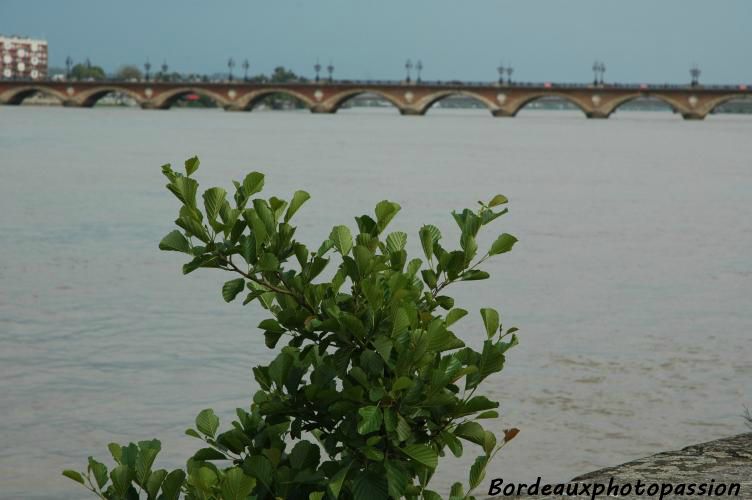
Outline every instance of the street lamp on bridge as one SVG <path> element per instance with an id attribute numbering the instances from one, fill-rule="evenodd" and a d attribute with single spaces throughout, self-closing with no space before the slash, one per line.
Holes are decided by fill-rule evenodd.
<path id="1" fill-rule="evenodd" d="M 168 80 L 167 74 L 168 68 L 169 68 L 165 59 L 162 64 L 161 67 L 162 75 L 162 79 L 166 81 Z"/>
<path id="2" fill-rule="evenodd" d="M 328 63 L 327 69 L 326 67 L 329 77 L 329 82 L 332 83 L 333 81 L 333 75 L 334 69 L 335 69 L 333 64 L 330 59 L 329 65 Z"/>
<path id="3" fill-rule="evenodd" d="M 604 84 L 604 74 L 606 69 L 605 64 L 601 61 L 596 60 L 593 64 L 592 68 L 594 75 L 593 85 L 595 86 Z"/>
<path id="4" fill-rule="evenodd" d="M 418 60 L 416 64 L 416 83 L 420 84 L 421 82 L 421 74 L 423 67 L 422 61 Z"/>
<path id="5" fill-rule="evenodd" d="M 695 87 L 699 85 L 699 78 L 701 74 L 701 71 L 697 65 L 698 64 L 693 64 L 693 65 L 690 70 L 691 80 L 691 87 Z"/>
<path id="6" fill-rule="evenodd" d="M 506 68 L 507 78 L 507 82 L 510 86 L 512 83 L 512 75 L 514 71 L 513 66 L 512 68 L 511 65 Z"/>
<path id="7" fill-rule="evenodd" d="M 151 64 L 148 59 L 147 60 L 144 64 L 145 74 L 145 81 L 149 82 L 150 74 Z"/>
<path id="8" fill-rule="evenodd" d="M 411 82 L 411 69 L 413 68 L 413 64 L 411 60 L 409 59 L 408 59 L 405 64 L 406 74 L 406 82 L 409 83 Z"/>
<path id="9" fill-rule="evenodd" d="M 69 56 L 67 56 L 65 61 L 66 69 L 66 79 L 70 79 L 72 70 L 73 63 L 73 59 Z"/>
<path id="10" fill-rule="evenodd" d="M 235 61 L 231 56 L 228 60 L 227 65 L 229 70 L 228 74 L 228 78 L 229 82 L 233 82 L 233 76 L 232 72 L 235 65 Z"/>
<path id="11" fill-rule="evenodd" d="M 318 59 L 317 60 L 314 66 L 315 74 L 315 81 L 318 82 L 320 81 L 320 72 L 322 68 L 322 66 L 320 63 Z"/>
<path id="12" fill-rule="evenodd" d="M 250 64 L 247 58 L 246 58 L 243 63 L 242 66 L 244 70 L 244 81 L 248 82 L 248 70 L 250 66 Z"/>
<path id="13" fill-rule="evenodd" d="M 497 71 L 499 75 L 499 77 L 498 81 L 499 85 L 503 85 L 504 81 L 505 68 L 502 63 L 497 67 Z"/>

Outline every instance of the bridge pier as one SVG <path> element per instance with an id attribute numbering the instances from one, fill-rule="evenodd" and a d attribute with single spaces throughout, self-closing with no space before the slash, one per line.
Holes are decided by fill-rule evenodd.
<path id="1" fill-rule="evenodd" d="M 250 109 L 246 110 L 239 106 L 234 104 L 228 104 L 223 106 L 224 111 L 250 111 Z"/>
<path id="2" fill-rule="evenodd" d="M 605 113 L 598 111 L 590 111 L 592 112 L 587 112 L 585 113 L 587 118 L 590 119 L 605 119 L 609 118 L 610 114 L 609 113 Z"/>
<path id="3" fill-rule="evenodd" d="M 421 116 L 425 114 L 425 111 L 423 111 L 413 108 L 399 108 L 399 111 L 401 115 L 408 116 Z"/>
<path id="4" fill-rule="evenodd" d="M 332 114 L 336 113 L 337 109 L 336 108 L 320 105 L 315 105 L 309 108 L 311 113 L 318 114 Z"/>
<path id="5" fill-rule="evenodd" d="M 696 113 L 682 113 L 682 115 L 683 119 L 688 120 L 704 120 L 706 116 L 707 115 Z"/>
<path id="6" fill-rule="evenodd" d="M 67 107 L 85 107 L 80 103 L 74 100 L 68 99 L 69 100 L 64 100 L 61 102 L 62 106 Z"/>
<path id="7" fill-rule="evenodd" d="M 492 115 L 495 117 L 505 117 L 510 118 L 514 117 L 516 113 L 507 110 L 501 109 L 496 109 L 491 111 Z"/>

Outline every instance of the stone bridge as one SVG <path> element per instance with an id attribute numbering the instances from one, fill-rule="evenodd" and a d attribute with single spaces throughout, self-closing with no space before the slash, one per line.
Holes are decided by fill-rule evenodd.
<path id="1" fill-rule="evenodd" d="M 66 106 L 93 107 L 100 98 L 113 93 L 127 95 L 144 109 L 168 109 L 181 97 L 191 94 L 201 95 L 227 110 L 248 111 L 269 95 L 283 95 L 290 96 L 315 113 L 334 113 L 349 100 L 359 95 L 368 94 L 379 96 L 393 105 L 404 115 L 423 115 L 435 103 L 452 96 L 464 96 L 482 103 L 494 116 L 513 117 L 526 105 L 541 98 L 554 97 L 566 100 L 581 110 L 589 118 L 607 118 L 620 106 L 638 98 L 651 98 L 660 100 L 687 119 L 703 119 L 717 107 L 730 100 L 752 96 L 752 91 L 746 85 L 726 86 L 633 85 L 505 84 L 470 84 L 457 82 L 441 83 L 369 82 L 346 81 L 291 83 L 211 82 L 173 82 L 67 81 L 28 81 L 0 80 L 0 104 L 12 105 L 19 104 L 27 97 L 39 93 L 54 96 Z"/>

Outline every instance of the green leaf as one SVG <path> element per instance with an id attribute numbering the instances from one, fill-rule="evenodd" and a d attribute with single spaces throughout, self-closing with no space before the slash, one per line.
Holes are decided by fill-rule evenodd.
<path id="1" fill-rule="evenodd" d="M 108 471 L 107 467 L 103 464 L 93 459 L 93 457 L 88 457 L 88 463 L 89 469 L 94 475 L 96 482 L 100 489 L 104 487 L 108 480 Z"/>
<path id="2" fill-rule="evenodd" d="M 127 465 L 121 465 L 110 471 L 110 476 L 114 490 L 121 497 L 125 497 L 126 494 L 131 485 L 131 482 L 133 478 L 133 472 Z"/>
<path id="3" fill-rule="evenodd" d="M 197 461 L 205 461 L 222 460 L 226 460 L 227 458 L 224 454 L 217 450 L 213 448 L 201 448 L 193 455 L 193 459 Z"/>
<path id="4" fill-rule="evenodd" d="M 300 190 L 295 192 L 293 196 L 284 218 L 285 223 L 289 221 L 298 210 L 306 201 L 310 199 L 310 194 L 304 191 Z"/>
<path id="5" fill-rule="evenodd" d="M 384 465 L 386 472 L 388 487 L 388 493 L 391 498 L 398 499 L 403 497 L 408 483 L 408 477 L 405 463 L 389 460 L 385 460 Z"/>
<path id="6" fill-rule="evenodd" d="M 121 464 L 122 462 L 122 448 L 119 444 L 115 443 L 108 443 L 108 449 L 116 463 Z"/>
<path id="7" fill-rule="evenodd" d="M 160 446 L 143 446 L 139 451 L 135 465 L 136 478 L 139 483 L 140 484 L 144 485 L 148 477 L 151 472 L 151 468 L 154 462 L 154 461 L 160 450 Z"/>
<path id="8" fill-rule="evenodd" d="M 460 319 L 468 314 L 466 310 L 459 308 L 451 309 L 446 316 L 445 321 L 447 327 L 449 327 Z"/>
<path id="9" fill-rule="evenodd" d="M 353 485 L 354 500 L 388 500 L 388 488 L 387 479 L 383 476 L 370 471 L 366 471 L 356 476 Z"/>
<path id="10" fill-rule="evenodd" d="M 491 339 L 495 335 L 499 328 L 499 315 L 497 311 L 491 308 L 482 308 L 480 311 L 486 330 L 488 338 Z"/>
<path id="11" fill-rule="evenodd" d="M 181 490 L 183 484 L 186 476 L 184 471 L 177 469 L 169 473 L 164 480 L 162 484 L 162 495 L 159 500 L 178 500 Z"/>
<path id="12" fill-rule="evenodd" d="M 494 242 L 491 247 L 489 251 L 489 255 L 495 255 L 507 252 L 511 250 L 514 245 L 518 240 L 513 236 L 506 233 L 502 233 Z"/>
<path id="13" fill-rule="evenodd" d="M 490 277 L 489 273 L 479 270 L 470 270 L 465 272 L 461 275 L 461 279 L 464 281 L 482 280 L 487 279 Z"/>
<path id="14" fill-rule="evenodd" d="M 192 175 L 199 167 L 200 163 L 199 159 L 196 155 L 194 157 L 187 159 L 184 163 L 186 174 L 188 176 Z"/>
<path id="15" fill-rule="evenodd" d="M 481 425 L 476 422 L 469 421 L 471 422 L 465 422 L 456 427 L 453 433 L 457 436 L 473 443 L 483 446 L 486 440 L 485 431 Z"/>
<path id="16" fill-rule="evenodd" d="M 382 413 L 379 407 L 373 406 L 368 406 L 366 407 L 361 407 L 358 411 L 359 415 L 358 430 L 359 434 L 363 435 L 378 431 L 381 427 L 382 421 Z"/>
<path id="17" fill-rule="evenodd" d="M 272 272 L 278 270 L 280 265 L 279 261 L 275 255 L 271 253 L 265 252 L 261 257 L 258 262 L 257 267 L 258 270 Z"/>
<path id="18" fill-rule="evenodd" d="M 229 303 L 234 300 L 239 293 L 244 290 L 245 286 L 245 278 L 238 278 L 233 280 L 228 281 L 223 285 L 222 290 L 222 295 L 225 301 Z"/>
<path id="19" fill-rule="evenodd" d="M 475 416 L 475 419 L 485 419 L 498 418 L 499 414 L 498 411 L 485 411 Z"/>
<path id="20" fill-rule="evenodd" d="M 199 432 L 211 437 L 215 437 L 215 434 L 219 426 L 219 420 L 212 409 L 208 408 L 201 411 L 197 416 L 195 420 L 196 426 Z"/>
<path id="21" fill-rule="evenodd" d="M 67 469 L 62 472 L 62 475 L 71 479 L 83 485 L 85 482 L 82 476 L 79 472 L 73 470 Z"/>
<path id="22" fill-rule="evenodd" d="M 190 178 L 182 176 L 176 176 L 171 183 L 166 186 L 184 205 L 194 209 L 196 208 L 196 201 L 195 199 L 198 187 L 198 182 Z"/>
<path id="23" fill-rule="evenodd" d="M 147 492 L 149 499 L 156 499 L 160 488 L 167 474 L 167 471 L 163 469 L 158 469 L 160 470 L 153 471 L 149 476 L 146 482 L 145 488 Z"/>
<path id="24" fill-rule="evenodd" d="M 200 221 L 194 218 L 186 216 L 182 216 L 175 220 L 176 225 L 182 228 L 191 236 L 198 238 L 204 243 L 208 243 L 211 239 L 205 227 L 201 223 Z"/>
<path id="25" fill-rule="evenodd" d="M 330 480 L 327 486 L 330 494 L 332 495 L 335 500 L 338 499 L 340 493 L 344 482 L 351 466 L 351 464 L 347 464 L 347 465 L 338 471 Z"/>
<path id="26" fill-rule="evenodd" d="M 419 230 L 419 235 L 424 253 L 429 262 L 432 258 L 434 244 L 440 240 L 441 234 L 438 228 L 432 225 L 425 225 Z"/>
<path id="27" fill-rule="evenodd" d="M 264 184 L 264 174 L 257 172 L 252 172 L 246 176 L 242 184 L 243 190 L 246 197 L 249 197 L 256 193 L 262 191 Z"/>
<path id="28" fill-rule="evenodd" d="M 452 486 L 450 492 L 450 500 L 464 500 L 465 496 L 463 484 L 456 482 Z"/>
<path id="29" fill-rule="evenodd" d="M 438 463 L 438 456 L 434 449 L 427 445 L 419 444 L 412 445 L 409 445 L 401 449 L 403 453 L 415 461 L 431 469 L 435 469 Z"/>
<path id="30" fill-rule="evenodd" d="M 226 191 L 219 187 L 214 187 L 205 191 L 203 195 L 205 209 L 208 221 L 215 221 L 226 198 Z"/>
<path id="31" fill-rule="evenodd" d="M 340 253 L 343 256 L 347 255 L 350 251 L 353 245 L 353 240 L 349 228 L 342 225 L 333 227 L 329 238 Z"/>
<path id="32" fill-rule="evenodd" d="M 376 205 L 375 212 L 377 223 L 378 232 L 381 233 L 386 228 L 389 223 L 399 211 L 401 208 L 399 204 L 385 200 L 383 200 Z"/>
<path id="33" fill-rule="evenodd" d="M 454 434 L 448 431 L 441 431 L 440 434 L 442 438 L 454 456 L 459 457 L 463 454 L 463 447 L 461 443 Z"/>
<path id="34" fill-rule="evenodd" d="M 311 442 L 304 440 L 300 440 L 293 448 L 289 455 L 290 464 L 292 468 L 297 470 L 310 469 L 314 469 L 318 467 L 320 459 L 320 448 Z"/>
<path id="35" fill-rule="evenodd" d="M 274 469 L 268 458 L 262 455 L 253 455 L 246 458 L 242 464 L 243 470 L 246 474 L 255 478 L 262 483 L 266 487 L 270 489 L 273 481 Z"/>
<path id="36" fill-rule="evenodd" d="M 386 244 L 387 248 L 390 253 L 400 251 L 404 249 L 406 245 L 407 239 L 407 233 L 397 231 L 389 234 L 386 239 Z"/>
<path id="37" fill-rule="evenodd" d="M 179 230 L 173 230 L 162 239 L 159 244 L 159 249 L 165 251 L 176 251 L 191 254 L 191 248 L 188 241 Z"/>
<path id="38" fill-rule="evenodd" d="M 498 205 L 506 204 L 509 200 L 504 196 L 500 194 L 497 194 L 489 201 L 488 206 L 491 207 L 500 206 Z"/>
<path id="39" fill-rule="evenodd" d="M 233 467 L 226 470 L 220 486 L 222 500 L 245 500 L 250 494 L 256 483 L 256 479 L 245 474 L 241 468 L 237 467 Z"/>
<path id="40" fill-rule="evenodd" d="M 487 457 L 483 456 L 478 456 L 471 468 L 469 477 L 471 490 L 479 486 L 483 480 L 485 476 L 485 471 L 488 461 Z"/>
<path id="41" fill-rule="evenodd" d="M 291 355 L 285 352 L 282 352 L 269 364 L 269 374 L 271 378 L 276 384 L 278 388 L 282 388 L 293 363 L 293 359 Z"/>

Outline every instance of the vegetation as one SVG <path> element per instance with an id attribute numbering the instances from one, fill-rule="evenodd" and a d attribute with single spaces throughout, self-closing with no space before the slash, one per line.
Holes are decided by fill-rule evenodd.
<path id="1" fill-rule="evenodd" d="M 374 215 L 356 216 L 357 233 L 345 225 L 336 225 L 321 245 L 311 248 L 295 240 L 291 220 L 310 196 L 304 191 L 295 192 L 289 202 L 273 196 L 267 199 L 256 196 L 264 186 L 264 175 L 254 171 L 235 184 L 234 194 L 213 186 L 197 201 L 199 184 L 192 176 L 200 162 L 194 157 L 185 162 L 185 175 L 163 165 L 169 189 L 181 203 L 175 229 L 160 242 L 160 249 L 187 254 L 184 274 L 200 269 L 218 269 L 235 275 L 220 290 L 228 303 L 242 296 L 244 305 L 255 302 L 271 314 L 259 324 L 266 346 L 279 352 L 270 364 L 252 368 L 259 388 L 249 409 L 239 409 L 230 427 L 220 433 L 220 421 L 211 409 L 202 410 L 186 433 L 204 445 L 188 460 L 186 470 L 153 469 L 161 444 L 156 440 L 108 446 L 116 465 L 111 470 L 91 457 L 85 472 L 67 470 L 62 473 L 105 499 L 176 499 L 182 494 L 189 499 L 337 499 L 378 500 L 390 498 L 441 499 L 429 486 L 440 457 L 449 452 L 459 457 L 469 443 L 480 451 L 470 471 L 468 488 L 458 482 L 451 487 L 451 499 L 469 499 L 483 480 L 487 464 L 519 431 L 509 428 L 499 439 L 479 422 L 498 417 L 498 403 L 477 392 L 486 378 L 503 370 L 506 351 L 517 343 L 516 328 L 503 329 L 496 309 L 479 309 L 484 325 L 479 351 L 472 347 L 451 330 L 466 314 L 446 292 L 451 284 L 487 279 L 490 275 L 480 268 L 490 257 L 509 252 L 517 240 L 504 232 L 481 254 L 475 237 L 490 223 L 507 212 L 505 196 L 497 195 L 474 211 L 469 209 L 451 213 L 462 234 L 455 249 L 444 248 L 439 228 L 426 224 L 417 234 L 425 259 L 407 258 L 407 233 L 385 231 L 401 207 L 386 199 L 376 205 Z"/>
<path id="2" fill-rule="evenodd" d="M 752 429 L 752 412 L 750 412 L 750 409 L 745 407 L 745 411 L 743 415 L 742 415 L 748 428 L 750 428 L 751 431 Z"/>
<path id="3" fill-rule="evenodd" d="M 120 67 L 117 71 L 114 76 L 116 79 L 123 80 L 140 80 L 144 77 L 141 71 L 136 65 L 125 65 Z"/>
<path id="4" fill-rule="evenodd" d="M 90 79 L 97 80 L 103 80 L 107 77 L 104 71 L 100 66 L 92 65 L 88 59 L 85 63 L 73 66 L 70 74 L 73 79 L 82 80 L 86 80 Z"/>

